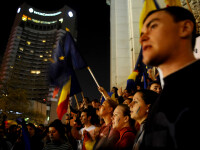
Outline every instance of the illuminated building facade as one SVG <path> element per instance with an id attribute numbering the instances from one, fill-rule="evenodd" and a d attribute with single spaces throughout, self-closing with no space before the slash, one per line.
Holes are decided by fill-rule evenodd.
<path id="1" fill-rule="evenodd" d="M 45 104 L 43 112 L 46 114 L 46 101 L 53 100 L 49 97 L 53 97 L 49 94 L 54 89 L 49 87 L 48 78 L 48 71 L 49 59 L 51 57 L 53 50 L 56 46 L 57 41 L 65 34 L 66 30 L 70 31 L 73 37 L 76 37 L 76 12 L 67 6 L 65 6 L 59 10 L 55 11 L 43 11 L 32 7 L 28 4 L 24 3 L 17 11 L 16 17 L 9 37 L 5 53 L 3 58 L 0 76 L 1 81 L 7 81 L 9 80 L 16 81 L 15 87 L 18 88 L 25 89 L 27 92 L 28 99 L 35 103 L 32 105 L 41 105 L 40 109 L 43 107 L 42 104 Z"/>

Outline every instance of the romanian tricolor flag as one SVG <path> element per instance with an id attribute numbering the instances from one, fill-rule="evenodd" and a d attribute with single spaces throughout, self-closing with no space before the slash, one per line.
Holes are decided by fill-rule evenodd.
<path id="1" fill-rule="evenodd" d="M 143 76 L 144 82 L 144 88 L 146 89 L 148 75 L 147 72 L 147 67 L 142 61 L 143 57 L 142 52 L 142 48 L 141 48 L 136 64 L 134 70 L 136 71 L 137 69 L 138 73 L 138 77 L 136 81 L 135 82 L 139 83 L 141 81 L 141 77 Z M 141 34 L 141 30 L 143 26 L 143 22 L 146 16 L 150 11 L 154 10 L 159 9 L 159 5 L 157 4 L 156 0 L 144 0 L 143 8 L 140 16 L 139 25 L 139 30 Z"/>
<path id="2" fill-rule="evenodd" d="M 63 87 L 59 98 L 57 109 L 57 115 L 60 120 L 62 120 L 63 115 L 67 112 L 67 110 L 69 102 L 70 95 L 71 83 L 71 77 Z"/>
<path id="3" fill-rule="evenodd" d="M 136 79 L 139 73 L 138 70 L 134 70 L 129 76 L 127 82 L 126 89 L 129 91 L 136 91 L 137 90 L 136 83 Z"/>
<path id="4" fill-rule="evenodd" d="M 61 90 L 58 103 L 57 112 L 58 118 L 61 120 L 63 116 L 67 111 L 68 106 L 69 102 L 69 98 L 75 94 L 80 93 L 81 89 L 75 73 L 74 69 L 81 69 L 86 67 L 87 66 L 85 62 L 79 52 L 76 48 L 73 38 L 69 32 L 66 32 L 66 34 L 58 43 L 57 47 L 54 51 L 53 56 L 51 62 L 52 62 L 50 66 L 49 75 L 50 83 L 55 86 L 55 89 L 53 94 L 54 98 L 56 94 Z"/>
<path id="5" fill-rule="evenodd" d="M 140 16 L 139 25 L 139 30 L 141 34 L 141 30 L 143 25 L 143 21 L 147 14 L 151 11 L 159 8 L 158 4 L 157 4 L 156 0 L 145 0 L 144 2 L 142 11 Z"/>

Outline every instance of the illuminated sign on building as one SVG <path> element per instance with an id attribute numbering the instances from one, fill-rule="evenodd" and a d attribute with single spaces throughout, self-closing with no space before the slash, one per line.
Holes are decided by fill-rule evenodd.
<path id="1" fill-rule="evenodd" d="M 33 10 L 33 8 L 29 8 L 29 12 L 32 13 L 42 16 L 56 16 L 62 13 L 61 11 L 54 13 L 44 13 Z"/>
<path id="2" fill-rule="evenodd" d="M 47 24 L 52 24 L 58 22 L 56 20 L 54 21 L 44 21 L 33 19 L 23 14 L 22 19 L 23 21 L 27 21 L 27 19 L 36 23 Z M 62 17 L 61 19 L 58 20 L 62 23 L 63 19 Z"/>

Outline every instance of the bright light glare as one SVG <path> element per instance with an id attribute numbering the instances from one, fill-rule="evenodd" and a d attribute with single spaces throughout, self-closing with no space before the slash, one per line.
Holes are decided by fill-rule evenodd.
<path id="1" fill-rule="evenodd" d="M 20 13 L 21 10 L 20 6 L 17 11 L 17 13 Z"/>
<path id="2" fill-rule="evenodd" d="M 68 13 L 69 17 L 73 17 L 73 15 L 72 11 L 69 11 Z"/>
<path id="3" fill-rule="evenodd" d="M 29 12 L 32 13 L 33 13 L 33 8 L 29 8 Z"/>

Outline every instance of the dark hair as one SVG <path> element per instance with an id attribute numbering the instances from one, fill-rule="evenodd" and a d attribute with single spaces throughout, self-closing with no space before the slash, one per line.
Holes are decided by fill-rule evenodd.
<path id="1" fill-rule="evenodd" d="M 128 116 L 129 118 L 129 123 L 131 127 L 134 127 L 135 123 L 135 120 L 131 118 L 130 113 L 130 107 L 128 105 L 124 104 L 119 104 L 118 106 L 123 108 L 123 114 L 124 116 Z"/>
<path id="2" fill-rule="evenodd" d="M 30 126 L 32 128 L 36 131 L 36 128 L 34 124 L 33 123 L 29 123 L 25 126 Z"/>
<path id="3" fill-rule="evenodd" d="M 112 87 L 112 90 L 113 88 L 116 94 L 118 90 L 118 88 L 117 87 Z"/>
<path id="4" fill-rule="evenodd" d="M 101 102 L 97 99 L 93 99 L 92 102 L 99 103 Z"/>
<path id="5" fill-rule="evenodd" d="M 192 48 L 194 48 L 196 40 L 197 35 L 196 32 L 196 20 L 193 14 L 188 10 L 182 7 L 174 6 L 170 6 L 172 7 L 168 7 L 160 9 L 154 10 L 148 13 L 143 22 L 144 23 L 149 16 L 156 12 L 163 11 L 167 12 L 169 14 L 173 17 L 174 21 L 177 22 L 185 20 L 189 20 L 193 22 L 194 26 L 192 34 Z"/>
<path id="6" fill-rule="evenodd" d="M 150 88 L 152 84 L 157 84 L 161 85 L 162 84 L 158 81 L 152 81 L 151 83 L 150 81 L 148 85 L 149 87 Z"/>
<path id="7" fill-rule="evenodd" d="M 60 135 L 60 136 L 62 139 L 66 139 L 65 134 L 65 130 L 64 126 L 61 121 L 62 120 L 56 119 L 51 123 L 50 123 L 49 127 L 53 127 L 57 130 Z"/>
<path id="8" fill-rule="evenodd" d="M 91 108 L 86 108 L 82 110 L 81 113 L 83 112 L 87 113 L 87 117 L 92 116 Z"/>
<path id="9" fill-rule="evenodd" d="M 90 106 L 87 108 L 82 110 L 82 112 L 86 112 L 87 113 L 87 117 L 91 116 L 91 118 L 90 123 L 94 125 L 97 124 L 98 124 L 99 120 L 98 121 L 98 117 L 96 113 L 96 109 L 91 106 Z"/>
<path id="10" fill-rule="evenodd" d="M 138 92 L 142 94 L 142 99 L 144 100 L 145 104 L 154 104 L 154 103 L 158 97 L 159 95 L 159 94 L 151 90 L 145 89 L 141 89 L 143 90 L 138 90 L 136 93 Z"/>

